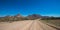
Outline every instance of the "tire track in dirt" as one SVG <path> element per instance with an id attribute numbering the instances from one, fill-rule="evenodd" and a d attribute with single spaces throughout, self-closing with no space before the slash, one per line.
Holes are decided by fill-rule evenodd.
<path id="1" fill-rule="evenodd" d="M 40 21 L 38 21 L 38 22 L 43 29 L 46 30 L 58 30 L 45 24 Z"/>
<path id="2" fill-rule="evenodd" d="M 56 30 L 56 29 L 45 24 L 40 21 L 36 20 L 27 20 L 25 21 L 19 21 L 11 23 L 8 23 L 4 25 L 5 24 L 0 25 L 0 30 Z M 2 28 L 1 29 L 1 27 L 2 27 Z"/>

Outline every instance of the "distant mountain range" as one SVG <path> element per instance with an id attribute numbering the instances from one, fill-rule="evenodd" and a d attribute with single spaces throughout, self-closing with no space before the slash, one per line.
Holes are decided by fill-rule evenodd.
<path id="1" fill-rule="evenodd" d="M 40 18 L 46 20 L 44 19 L 48 20 L 47 19 L 49 20 L 50 19 L 60 19 L 60 17 L 53 17 L 52 15 L 52 17 L 39 15 L 40 14 L 35 14 L 29 15 L 25 17 L 19 14 L 18 14 L 14 16 L 10 16 L 8 15 L 4 17 L 0 17 L 0 21 L 13 21 L 24 20 L 29 20 L 40 19 Z"/>

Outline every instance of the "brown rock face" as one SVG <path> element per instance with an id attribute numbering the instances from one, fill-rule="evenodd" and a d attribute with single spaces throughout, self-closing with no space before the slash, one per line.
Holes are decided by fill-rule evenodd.
<path id="1" fill-rule="evenodd" d="M 17 14 L 16 17 L 23 17 L 19 14 Z"/>
<path id="2" fill-rule="evenodd" d="M 26 17 L 29 19 L 37 19 L 43 17 L 41 15 L 37 14 L 33 14 Z"/>

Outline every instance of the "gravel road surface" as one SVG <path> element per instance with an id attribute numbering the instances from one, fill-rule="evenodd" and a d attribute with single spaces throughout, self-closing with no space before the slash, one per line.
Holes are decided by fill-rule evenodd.
<path id="1" fill-rule="evenodd" d="M 49 26 L 43 23 L 38 20 L 28 20 L 24 21 L 20 21 L 9 23 L 0 23 L 0 30 L 56 30 L 56 29 Z"/>

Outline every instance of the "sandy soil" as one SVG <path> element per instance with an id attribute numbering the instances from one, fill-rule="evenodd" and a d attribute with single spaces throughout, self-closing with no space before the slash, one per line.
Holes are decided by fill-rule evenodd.
<path id="1" fill-rule="evenodd" d="M 37 20 L 27 20 L 25 21 L 20 21 L 9 23 L 0 23 L 0 30 L 57 30 L 53 28 Z"/>

